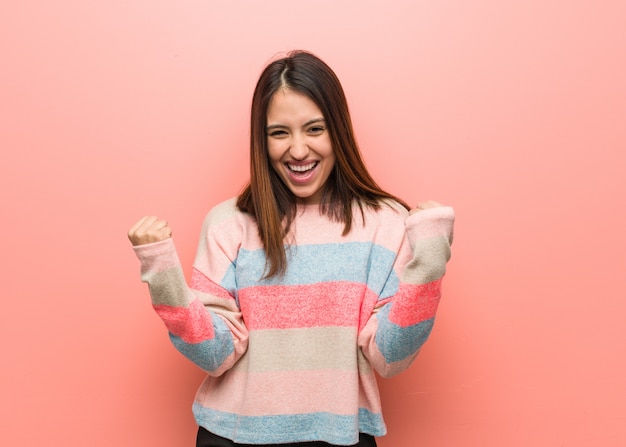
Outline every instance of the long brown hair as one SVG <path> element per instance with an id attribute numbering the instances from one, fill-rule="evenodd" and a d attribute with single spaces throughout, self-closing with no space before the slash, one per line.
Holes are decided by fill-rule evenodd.
<path id="1" fill-rule="evenodd" d="M 336 160 L 334 168 L 323 188 L 320 210 L 332 220 L 344 223 L 343 235 L 350 231 L 353 220 L 353 202 L 357 203 L 363 215 L 363 205 L 379 210 L 381 200 L 390 199 L 409 209 L 405 202 L 382 190 L 367 171 L 356 142 L 346 99 L 339 80 L 330 67 L 313 54 L 303 51 L 293 51 L 286 56 L 269 64 L 261 74 L 254 92 L 251 111 L 250 150 L 250 181 L 238 198 L 237 205 L 241 211 L 251 214 L 256 221 L 260 237 L 264 245 L 267 261 L 266 278 L 285 273 L 287 262 L 284 239 L 296 214 L 296 198 L 270 165 L 267 146 L 267 111 L 271 98 L 281 88 L 302 94 L 311 99 L 321 111 L 326 123 Z"/>

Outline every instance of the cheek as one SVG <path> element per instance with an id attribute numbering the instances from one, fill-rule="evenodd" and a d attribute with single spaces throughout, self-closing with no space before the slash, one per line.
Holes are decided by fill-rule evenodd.
<path id="1" fill-rule="evenodd" d="M 334 160 L 334 151 L 332 147 L 332 144 L 329 137 L 328 136 L 326 140 L 324 143 L 325 153 L 327 157 L 332 157 Z"/>
<path id="2" fill-rule="evenodd" d="M 280 174 L 280 168 L 282 164 L 280 155 L 280 151 L 276 151 L 276 147 L 272 148 L 272 146 L 268 144 L 268 152 L 269 164 L 272 169 L 276 172 Z"/>
<path id="3" fill-rule="evenodd" d="M 271 143 L 269 140 L 267 144 L 268 156 L 272 164 L 280 160 L 283 152 L 281 149 L 281 145 L 280 142 L 272 141 Z"/>

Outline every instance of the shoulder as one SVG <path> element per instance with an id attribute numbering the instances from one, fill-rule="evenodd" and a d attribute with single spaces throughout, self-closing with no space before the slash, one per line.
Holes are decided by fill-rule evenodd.
<path id="1" fill-rule="evenodd" d="M 427 209 L 417 212 L 410 212 L 403 206 L 397 202 L 392 200 L 383 200 L 379 202 L 381 207 L 376 213 L 388 219 L 395 220 L 399 220 L 405 223 L 409 226 L 420 221 L 432 221 L 440 223 L 445 222 L 449 224 L 454 222 L 455 216 L 455 212 L 453 208 L 449 206 L 439 206 Z"/>
<path id="2" fill-rule="evenodd" d="M 198 254 L 211 248 L 206 247 L 220 247 L 219 250 L 226 251 L 234 260 L 237 250 L 243 245 L 247 247 L 259 248 L 260 245 L 257 226 L 250 214 L 241 211 L 236 205 L 237 199 L 231 198 L 216 205 L 210 210 L 203 221 L 200 238 L 200 248 Z"/>
<path id="3" fill-rule="evenodd" d="M 408 216 L 408 211 L 400 204 L 391 200 L 380 200 L 376 206 L 361 204 L 355 204 L 353 211 L 353 220 L 352 232 L 356 238 L 364 238 L 379 242 L 385 240 L 392 241 L 392 245 L 395 245 L 394 241 L 401 239 L 405 232 L 405 221 Z"/>
<path id="4" fill-rule="evenodd" d="M 390 214 L 391 215 L 396 215 L 403 219 L 404 219 L 409 215 L 409 211 L 402 205 L 396 201 L 391 199 L 385 199 L 379 201 L 380 209 L 381 212 Z"/>
<path id="5" fill-rule="evenodd" d="M 403 206 L 394 200 L 386 199 L 378 202 L 378 207 L 376 208 L 369 206 L 364 206 L 363 208 L 366 225 L 370 225 L 373 223 L 377 223 L 386 226 L 403 225 L 409 214 L 408 210 Z"/>
<path id="6" fill-rule="evenodd" d="M 232 217 L 236 214 L 237 209 L 236 204 L 236 198 L 230 198 L 216 205 L 210 210 L 206 216 L 205 221 L 209 221 L 210 223 L 217 224 Z"/>
<path id="7" fill-rule="evenodd" d="M 222 202 L 214 206 L 207 214 L 203 223 L 203 228 L 206 230 L 210 228 L 221 227 L 225 225 L 229 225 L 239 223 L 239 225 L 245 224 L 250 221 L 252 221 L 251 217 L 246 213 L 243 212 L 236 206 L 237 198 L 233 197 Z"/>

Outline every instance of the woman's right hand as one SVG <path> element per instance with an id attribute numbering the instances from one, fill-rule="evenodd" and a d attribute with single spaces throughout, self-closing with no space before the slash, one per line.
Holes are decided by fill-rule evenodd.
<path id="1" fill-rule="evenodd" d="M 172 236 L 172 231 L 167 222 L 155 216 L 145 216 L 131 227 L 128 233 L 128 237 L 133 246 L 141 245 L 158 242 L 168 239 Z"/>

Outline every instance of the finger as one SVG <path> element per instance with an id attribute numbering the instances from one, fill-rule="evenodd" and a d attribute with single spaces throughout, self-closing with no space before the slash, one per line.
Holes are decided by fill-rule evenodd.
<path id="1" fill-rule="evenodd" d="M 172 229 L 168 226 L 162 229 L 164 230 L 162 230 L 165 234 L 167 239 L 172 237 Z"/>
<path id="2" fill-rule="evenodd" d="M 150 242 L 157 242 L 171 237 L 172 232 L 171 228 L 166 220 L 155 218 L 155 220 L 149 219 L 145 222 L 143 226 L 137 231 L 136 236 L 139 240 Z"/>
<path id="3" fill-rule="evenodd" d="M 156 216 L 146 216 L 141 219 L 130 229 L 128 233 L 128 237 L 133 245 L 137 245 L 144 241 L 147 234 L 151 231 L 150 228 L 158 219 Z"/>
<path id="4" fill-rule="evenodd" d="M 429 200 L 422 202 L 418 203 L 417 208 L 421 210 L 432 208 L 444 206 L 442 204 L 433 200 Z"/>
<path id="5" fill-rule="evenodd" d="M 136 228 L 135 233 L 136 234 L 144 234 L 149 231 L 152 226 L 159 220 L 157 216 L 147 216 L 140 225 Z"/>
<path id="6" fill-rule="evenodd" d="M 152 230 L 157 230 L 155 231 L 161 230 L 169 226 L 166 220 L 159 219 L 152 223 L 149 227 Z"/>
<path id="7" fill-rule="evenodd" d="M 154 216 L 144 216 L 139 220 L 129 229 L 128 234 L 129 236 L 136 233 L 139 228 L 146 222 L 146 220 Z"/>
<path id="8" fill-rule="evenodd" d="M 418 203 L 415 208 L 414 208 L 409 211 L 409 215 L 412 215 L 425 210 L 433 208 L 445 206 L 440 203 L 433 200 L 428 200 Z"/>

